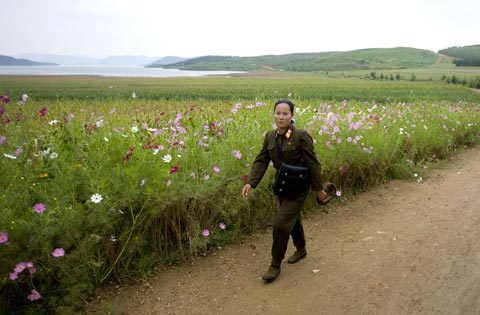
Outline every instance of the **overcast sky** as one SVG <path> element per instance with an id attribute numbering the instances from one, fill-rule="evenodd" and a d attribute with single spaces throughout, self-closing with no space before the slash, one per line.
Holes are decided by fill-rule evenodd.
<path id="1" fill-rule="evenodd" d="M 1 0 L 0 28 L 2 36 L 0 43 L 0 54 L 12 55 L 24 53 L 39 53 L 77 55 L 101 58 L 111 55 L 181 56 L 190 57 L 205 55 L 226 55 L 247 56 L 301 52 L 344 51 L 364 48 L 405 46 L 436 51 L 447 47 L 480 44 L 480 0 L 333 0 L 329 1 L 309 0 L 134 0 Z"/>

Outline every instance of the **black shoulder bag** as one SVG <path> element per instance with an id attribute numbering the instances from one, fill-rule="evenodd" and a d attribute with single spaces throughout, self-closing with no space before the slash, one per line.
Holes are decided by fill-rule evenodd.
<path id="1" fill-rule="evenodd" d="M 288 164 L 285 164 L 283 154 L 281 148 L 276 140 L 276 146 L 281 162 L 281 164 L 277 173 L 273 187 L 273 191 L 275 195 L 284 196 L 293 196 L 308 190 L 310 184 L 309 171 L 306 166 L 300 166 Z M 302 162 L 303 160 L 303 149 L 302 151 Z"/>

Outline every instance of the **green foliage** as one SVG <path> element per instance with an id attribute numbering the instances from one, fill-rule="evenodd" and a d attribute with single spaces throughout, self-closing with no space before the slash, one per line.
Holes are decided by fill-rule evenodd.
<path id="1" fill-rule="evenodd" d="M 480 66 L 480 45 L 474 45 L 470 46 L 456 47 L 451 47 L 438 52 L 452 57 L 453 57 L 453 63 L 457 66 Z"/>
<path id="2" fill-rule="evenodd" d="M 469 87 L 472 88 L 476 89 L 480 89 L 480 75 L 479 77 L 471 78 L 469 82 Z"/>

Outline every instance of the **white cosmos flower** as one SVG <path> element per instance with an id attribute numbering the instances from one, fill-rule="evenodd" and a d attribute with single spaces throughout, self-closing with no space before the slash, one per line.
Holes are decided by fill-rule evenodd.
<path id="1" fill-rule="evenodd" d="M 100 194 L 96 193 L 92 195 L 90 199 L 93 203 L 100 203 L 103 199 L 103 198 Z"/>
<path id="2" fill-rule="evenodd" d="M 104 124 L 104 120 L 105 119 L 101 118 L 100 119 L 95 122 L 97 123 L 95 123 L 97 128 L 99 128 L 103 126 Z"/>
<path id="3" fill-rule="evenodd" d="M 135 99 L 137 98 L 136 94 L 134 91 L 132 94 L 132 98 Z"/>
<path id="4" fill-rule="evenodd" d="M 133 126 L 132 128 L 131 126 L 131 132 L 136 133 L 139 131 L 139 130 L 137 126 Z"/>
<path id="5" fill-rule="evenodd" d="M 53 152 L 49 155 L 50 159 L 54 160 L 54 159 L 58 158 L 58 154 L 59 155 L 57 152 Z"/>
<path id="6" fill-rule="evenodd" d="M 53 125 L 58 123 L 58 120 L 55 119 L 50 121 L 49 122 L 48 124 L 50 125 Z"/>
<path id="7" fill-rule="evenodd" d="M 168 154 L 166 155 L 161 159 L 166 163 L 168 163 L 172 160 L 172 156 L 170 154 Z"/>

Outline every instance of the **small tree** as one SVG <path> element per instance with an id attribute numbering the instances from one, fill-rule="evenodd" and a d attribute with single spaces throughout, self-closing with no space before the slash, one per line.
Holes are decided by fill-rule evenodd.
<path id="1" fill-rule="evenodd" d="M 452 74 L 451 83 L 456 84 L 458 83 L 458 80 L 456 76 L 454 74 L 453 76 Z"/>
<path id="2" fill-rule="evenodd" d="M 375 72 L 371 72 L 370 75 L 373 80 L 376 80 L 376 73 Z"/>
<path id="3" fill-rule="evenodd" d="M 416 76 L 413 72 L 410 77 L 410 81 L 415 81 L 416 80 Z"/>
<path id="4" fill-rule="evenodd" d="M 401 76 L 397 73 L 395 77 L 395 79 L 399 81 L 401 78 Z"/>

